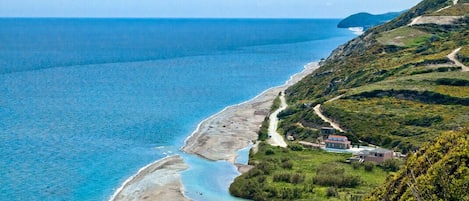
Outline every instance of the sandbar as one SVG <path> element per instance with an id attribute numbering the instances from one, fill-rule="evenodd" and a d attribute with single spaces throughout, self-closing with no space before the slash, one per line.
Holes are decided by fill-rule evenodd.
<path id="1" fill-rule="evenodd" d="M 189 201 L 189 199 L 184 196 L 184 190 L 182 184 L 180 172 L 187 169 L 189 167 L 184 162 L 181 156 L 175 155 L 155 162 L 143 168 L 135 175 L 129 178 L 116 192 L 111 198 L 110 201 L 133 201 L 150 200 L 154 201 L 158 200 L 165 201 L 169 200 L 174 201 Z"/>

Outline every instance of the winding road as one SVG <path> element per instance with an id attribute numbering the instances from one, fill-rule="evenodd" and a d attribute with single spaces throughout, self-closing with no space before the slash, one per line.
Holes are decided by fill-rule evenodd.
<path id="1" fill-rule="evenodd" d="M 447 54 L 447 58 L 451 60 L 455 65 L 461 67 L 461 71 L 464 72 L 469 72 L 469 67 L 465 66 L 464 64 L 457 60 L 456 56 L 458 52 L 463 48 L 461 47 L 460 47 L 456 49 L 448 55 Z"/>
<path id="2" fill-rule="evenodd" d="M 346 132 L 338 125 L 340 124 L 335 123 L 330 119 L 323 114 L 320 107 L 321 107 L 321 104 L 317 104 L 313 109 L 314 109 L 315 114 L 321 118 L 322 120 L 328 123 L 335 129 L 341 132 Z"/>
<path id="3" fill-rule="evenodd" d="M 278 119 L 277 115 L 282 111 L 286 109 L 288 105 L 287 105 L 284 93 L 282 91 L 279 97 L 281 102 L 280 107 L 269 116 L 269 123 L 268 134 L 270 137 L 267 142 L 273 146 L 287 147 L 287 144 L 282 136 L 277 132 L 278 124 L 279 119 Z"/>

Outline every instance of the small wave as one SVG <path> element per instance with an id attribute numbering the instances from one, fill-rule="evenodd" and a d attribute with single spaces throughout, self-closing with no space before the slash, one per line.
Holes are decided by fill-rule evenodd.
<path id="1" fill-rule="evenodd" d="M 364 33 L 364 28 L 362 27 L 349 27 L 351 28 L 347 28 L 355 34 L 358 35 L 360 35 Z"/>

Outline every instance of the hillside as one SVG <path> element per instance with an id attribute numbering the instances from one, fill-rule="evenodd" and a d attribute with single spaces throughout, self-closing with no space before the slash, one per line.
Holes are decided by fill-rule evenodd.
<path id="1" fill-rule="evenodd" d="M 390 177 L 385 184 L 377 189 L 364 200 L 373 201 L 385 200 L 389 201 L 408 200 L 469 200 L 469 195 L 466 190 L 469 189 L 469 130 L 466 129 L 458 132 L 446 132 L 433 143 L 427 143 L 417 152 L 408 158 L 406 165 L 396 174 Z"/>
<path id="2" fill-rule="evenodd" d="M 467 140 L 469 124 L 469 69 L 467 65 L 469 60 L 469 6 L 467 0 L 458 1 L 446 0 L 424 0 L 417 5 L 390 22 L 370 29 L 360 36 L 339 47 L 325 60 L 321 61 L 321 67 L 312 74 L 288 89 L 285 93 L 289 107 L 278 115 L 280 119 L 279 133 L 295 138 L 289 142 L 288 149 L 273 147 L 261 142 L 256 152 L 251 153 L 249 162 L 254 168 L 236 179 L 229 191 L 236 196 L 257 200 L 359 200 L 365 198 L 369 200 L 404 200 L 468 200 L 463 191 L 468 188 L 467 151 Z M 400 166 L 397 160 L 369 171 L 364 171 L 362 167 L 343 163 L 351 155 L 335 154 L 312 150 L 302 146 L 303 142 L 316 143 L 322 127 L 331 125 L 317 115 L 318 111 L 343 130 L 342 135 L 346 135 L 354 145 L 367 145 L 371 144 L 401 152 L 409 156 L 407 163 L 399 172 L 393 172 Z M 455 184 L 447 180 L 435 181 L 444 174 L 455 180 Z"/>
<path id="3" fill-rule="evenodd" d="M 311 119 L 312 107 L 334 97 L 342 95 L 340 99 L 322 104 L 321 108 L 323 112 L 346 130 L 347 135 L 366 142 L 405 152 L 416 150 L 423 142 L 435 138 L 443 132 L 469 126 L 469 73 L 448 57 L 455 50 L 461 47 L 464 51 L 459 50 L 457 55 L 464 60 L 469 41 L 468 16 L 448 25 L 422 24 L 407 26 L 416 17 L 430 15 L 434 16 L 436 11 L 449 5 L 453 1 L 439 0 L 426 0 L 394 20 L 381 26 L 370 29 L 361 36 L 336 49 L 327 60 L 322 63 L 322 67 L 312 75 L 287 90 L 286 94 L 291 106 L 288 111 L 288 115 L 283 115 L 282 129 L 290 135 L 303 136 L 302 129 L 297 125 L 308 125 L 312 129 L 321 128 Z M 469 14 L 469 6 L 463 3 L 465 11 Z"/>
<path id="4" fill-rule="evenodd" d="M 378 14 L 376 15 L 364 12 L 360 12 L 362 13 L 357 13 L 347 17 L 339 22 L 338 27 L 339 28 L 340 28 L 363 27 L 365 30 L 374 26 L 382 24 L 391 20 L 399 16 L 402 12 L 391 12 L 383 14 Z"/>

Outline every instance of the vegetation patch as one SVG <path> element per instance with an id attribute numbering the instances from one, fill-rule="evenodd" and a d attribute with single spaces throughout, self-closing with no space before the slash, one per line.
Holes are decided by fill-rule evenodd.
<path id="1" fill-rule="evenodd" d="M 464 129 L 457 132 L 447 132 L 431 142 L 426 144 L 418 151 L 414 154 L 411 154 L 407 161 L 405 166 L 398 173 L 388 177 L 386 183 L 382 186 L 376 189 L 366 197 L 365 201 L 370 201 L 387 200 L 391 201 L 406 200 L 469 200 L 469 195 L 467 191 L 469 183 L 469 150 L 469 129 Z"/>
<path id="2" fill-rule="evenodd" d="M 405 47 L 411 47 L 418 46 L 422 44 L 430 39 L 432 35 L 428 33 L 419 30 L 411 27 L 402 27 L 386 32 L 382 33 L 379 38 L 377 38 L 378 42 L 379 42 L 384 45 L 391 45 Z"/>
<path id="3" fill-rule="evenodd" d="M 448 8 L 428 15 L 432 16 L 467 16 L 469 12 L 469 5 L 463 3 L 459 3 L 455 5 Z"/>
<path id="4" fill-rule="evenodd" d="M 372 172 L 366 171 L 362 168 L 354 169 L 351 164 L 343 163 L 348 158 L 352 156 L 349 154 L 331 153 L 319 150 L 303 149 L 300 151 L 294 151 L 290 149 L 277 147 L 273 147 L 262 142 L 259 146 L 259 151 L 255 154 L 251 154 L 249 164 L 255 165 L 255 168 L 235 179 L 234 183 L 230 187 L 230 192 L 236 196 L 256 200 L 343 200 L 352 197 L 360 198 L 366 193 L 383 182 L 386 177 L 389 173 L 380 168 L 375 168 Z M 272 150 L 276 153 L 272 155 L 266 155 L 266 150 Z M 335 193 L 326 193 L 331 190 Z"/>
<path id="5" fill-rule="evenodd" d="M 464 98 L 454 97 L 447 95 L 441 94 L 437 92 L 427 91 L 402 90 L 396 90 L 393 89 L 389 90 L 377 90 L 369 91 L 347 97 L 354 99 L 368 98 L 377 97 L 395 97 L 396 99 L 407 100 L 417 101 L 425 103 L 434 104 L 460 105 L 469 106 L 469 98 Z"/>
<path id="6" fill-rule="evenodd" d="M 444 131 L 469 126 L 469 107 L 460 105 L 452 105 L 432 104 L 399 99 L 390 97 L 383 97 L 379 98 L 341 99 L 333 102 L 327 103 L 322 106 L 323 112 L 330 117 L 334 117 L 335 121 L 340 123 L 342 127 L 346 128 L 348 132 L 354 134 L 364 141 L 405 152 L 418 149 L 419 146 L 428 140 L 437 136 Z"/>
<path id="7" fill-rule="evenodd" d="M 458 52 L 457 57 L 457 59 L 463 63 L 467 66 L 469 66 L 469 46 L 465 46 Z"/>

